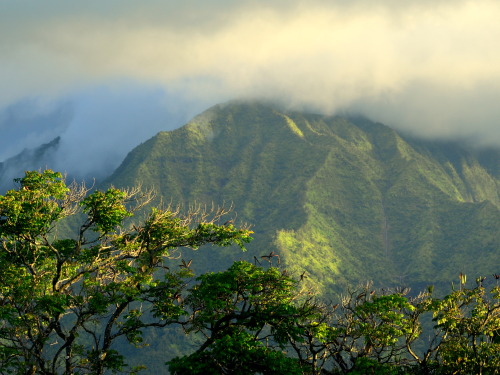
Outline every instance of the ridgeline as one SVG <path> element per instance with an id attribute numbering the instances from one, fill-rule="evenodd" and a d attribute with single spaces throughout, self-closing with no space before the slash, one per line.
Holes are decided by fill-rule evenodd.
<path id="1" fill-rule="evenodd" d="M 106 183 L 121 187 L 139 184 L 156 189 L 164 202 L 234 206 L 238 221 L 253 224 L 254 240 L 245 254 L 233 249 L 201 250 L 194 258 L 193 267 L 199 271 L 226 269 L 235 260 L 243 259 L 254 262 L 278 262 L 296 275 L 305 274 L 324 296 L 332 296 L 350 285 L 372 279 L 379 288 L 403 285 L 419 290 L 431 284 L 448 287 L 460 272 L 472 275 L 497 273 L 500 244 L 500 149 L 474 151 L 455 143 L 418 140 L 403 136 L 387 126 L 361 118 L 329 117 L 313 114 L 284 111 L 274 106 L 258 103 L 233 102 L 213 107 L 196 117 L 184 127 L 157 135 L 133 150 Z M 279 257 L 261 258 L 274 251 Z"/>

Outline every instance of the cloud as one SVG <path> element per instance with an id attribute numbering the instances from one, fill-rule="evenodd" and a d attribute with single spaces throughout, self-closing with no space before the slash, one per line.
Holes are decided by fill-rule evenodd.
<path id="1" fill-rule="evenodd" d="M 49 103 L 34 99 L 21 101 L 4 109 L 0 114 L 0 131 L 4 147 L 0 149 L 0 162 L 26 149 L 33 149 L 60 136 L 60 142 L 49 159 L 28 161 L 17 169 L 11 165 L 8 180 L 21 175 L 26 168 L 30 169 L 49 168 L 67 173 L 78 179 L 106 177 L 117 167 L 129 151 L 159 131 L 177 128 L 204 108 L 204 104 L 191 102 L 179 92 L 172 93 L 159 86 L 147 86 L 128 81 L 115 81 L 112 85 L 98 86 L 76 92 L 60 101 Z"/>
<path id="2" fill-rule="evenodd" d="M 500 96 L 500 85 L 495 82 L 481 81 L 467 87 L 461 87 L 441 85 L 426 81 L 413 81 L 405 85 L 400 91 L 389 91 L 381 95 L 361 97 L 350 104 L 349 111 L 369 116 L 379 121 L 410 134 L 422 137 L 460 140 L 481 146 L 500 146 L 500 107 L 495 104 Z"/>
<path id="3" fill-rule="evenodd" d="M 172 94 L 159 87 L 149 87 L 128 82 L 115 85 L 113 89 L 108 86 L 93 88 L 79 93 L 73 96 L 72 100 L 75 104 L 75 115 L 66 131 L 61 136 L 61 143 L 55 169 L 63 171 L 69 171 L 74 175 L 81 177 L 104 177 L 116 168 L 121 162 L 129 151 L 140 143 L 145 141 L 157 132 L 176 128 L 184 124 L 191 117 L 195 115 L 193 108 L 197 111 L 203 110 L 183 98 L 178 93 Z"/>
<path id="4" fill-rule="evenodd" d="M 500 50 L 496 48 L 500 35 L 500 4 L 495 1 L 367 1 L 234 1 L 187 2 L 159 1 L 142 2 L 113 0 L 106 3 L 91 1 L 78 4 L 49 1 L 27 8 L 23 1 L 13 2 L 0 23 L 0 46 L 4 52 L 0 60 L 0 79 L 8 89 L 0 89 L 0 105 L 6 105 L 27 95 L 58 97 L 125 77 L 146 86 L 159 85 L 173 92 L 180 91 L 198 103 L 213 103 L 235 98 L 256 97 L 279 99 L 288 105 L 306 107 L 325 113 L 347 110 L 361 112 L 373 118 L 421 135 L 447 137 L 475 137 L 479 140 L 500 143 L 499 114 L 495 100 L 500 95 Z"/>
<path id="5" fill-rule="evenodd" d="M 73 109 L 70 103 L 66 102 L 52 103 L 45 103 L 31 99 L 31 100 L 26 99 L 8 106 L 0 112 L 0 132 L 2 140 L 2 146 L 0 149 L 0 162 L 9 157 L 17 154 L 27 148 L 35 148 L 44 143 L 49 142 L 62 133 L 68 128 L 73 115 Z"/>

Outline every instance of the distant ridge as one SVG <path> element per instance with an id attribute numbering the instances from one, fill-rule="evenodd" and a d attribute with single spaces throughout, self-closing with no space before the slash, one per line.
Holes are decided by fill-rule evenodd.
<path id="1" fill-rule="evenodd" d="M 0 194 L 4 194 L 8 190 L 14 187 L 13 179 L 21 177 L 24 175 L 24 171 L 29 170 L 35 170 L 49 168 L 53 161 L 54 156 L 60 144 L 60 137 L 56 137 L 50 142 L 43 144 L 38 147 L 30 149 L 25 149 L 15 156 L 8 159 L 3 162 L 0 162 Z"/>
<path id="2" fill-rule="evenodd" d="M 131 151 L 107 182 L 116 186 L 141 185 L 155 187 L 166 202 L 233 204 L 240 220 L 254 224 L 255 238 L 247 253 L 231 250 L 218 251 L 204 250 L 193 256 L 195 266 L 200 270 L 222 269 L 236 259 L 263 260 L 261 256 L 275 250 L 280 255 L 281 265 L 296 274 L 305 273 L 326 296 L 337 292 L 347 286 L 372 279 L 380 286 L 406 285 L 419 289 L 430 284 L 447 285 L 461 272 L 473 275 L 497 274 L 500 257 L 500 149 L 472 150 L 454 143 L 424 141 L 404 137 L 385 125 L 367 120 L 284 111 L 276 106 L 253 102 L 232 102 L 210 108 L 179 129 L 160 133 Z"/>

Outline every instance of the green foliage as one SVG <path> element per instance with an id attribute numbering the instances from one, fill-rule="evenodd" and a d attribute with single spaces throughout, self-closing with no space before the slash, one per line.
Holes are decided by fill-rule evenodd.
<path id="1" fill-rule="evenodd" d="M 339 304 L 323 306 L 315 317 L 307 322 L 300 322 L 303 336 L 301 340 L 290 339 L 290 344 L 295 350 L 301 366 L 314 374 L 332 373 L 379 374 L 498 374 L 500 367 L 500 314 L 499 285 L 483 287 L 484 278 L 478 278 L 476 288 L 465 288 L 465 282 L 461 283 L 460 289 L 442 298 L 436 298 L 429 292 L 423 292 L 412 298 L 405 296 L 408 290 L 385 291 L 381 295 L 369 285 L 346 294 Z M 423 330 L 429 314 L 435 319 L 434 329 Z"/>
<path id="2" fill-rule="evenodd" d="M 80 204 L 83 208 L 83 212 L 89 215 L 89 221 L 87 225 L 100 234 L 107 234 L 117 227 L 122 225 L 124 218 L 132 216 L 125 206 L 125 201 L 127 198 L 127 193 L 118 189 L 110 188 L 104 192 L 96 191 L 81 201 Z"/>
<path id="3" fill-rule="evenodd" d="M 355 366 L 348 374 L 359 375 L 373 374 L 382 375 L 394 375 L 403 374 L 400 369 L 397 365 L 382 363 L 376 360 L 364 357 L 361 357 L 356 361 Z"/>
<path id="4" fill-rule="evenodd" d="M 200 211 L 184 215 L 165 209 L 153 209 L 143 222 L 126 225 L 125 219 L 133 216 L 135 210 L 150 202 L 152 195 L 138 190 L 122 190 L 111 188 L 103 192 L 97 191 L 85 197 L 87 191 L 84 186 L 66 186 L 61 174 L 49 170 L 42 172 L 27 172 L 24 178 L 18 179 L 19 189 L 9 191 L 0 201 L 0 374 L 58 374 L 120 372 L 127 370 L 126 360 L 113 344 L 117 339 L 124 338 L 133 345 L 141 346 L 143 330 L 149 327 L 163 327 L 180 318 L 185 312 L 180 297 L 192 273 L 187 262 L 173 270 L 170 258 L 179 247 L 197 248 L 204 244 L 227 246 L 236 243 L 242 247 L 251 239 L 249 230 L 231 225 L 217 225 L 225 211 L 214 212 L 211 220 L 208 213 Z M 83 221 L 72 238 L 59 238 L 53 229 L 60 220 L 74 215 Z M 80 206 L 84 213 L 77 216 Z"/>
<path id="5" fill-rule="evenodd" d="M 370 300 L 365 302 L 361 305 L 355 307 L 355 315 L 359 318 L 356 329 L 359 330 L 360 335 L 365 336 L 366 345 L 372 345 L 377 348 L 396 344 L 398 340 L 403 334 L 411 331 L 409 325 L 410 321 L 405 316 L 404 309 L 413 310 L 414 308 L 405 297 L 398 294 L 390 294 L 392 295 L 375 296 Z"/>
<path id="6" fill-rule="evenodd" d="M 175 358 L 169 362 L 169 373 L 178 375 L 231 374 L 245 375 L 258 373 L 271 375 L 275 374 L 288 375 L 299 375 L 303 374 L 297 360 L 286 356 L 283 352 L 270 348 L 259 341 L 253 335 L 243 331 L 236 331 L 219 338 L 203 351 L 194 353 L 180 358 Z"/>
<path id="7" fill-rule="evenodd" d="M 31 236 L 31 239 L 44 234 L 49 230 L 51 225 L 62 217 L 65 207 L 65 197 L 69 190 L 62 180 L 62 176 L 59 172 L 45 171 L 42 173 L 32 171 L 26 173 L 26 177 L 14 180 L 20 184 L 19 190 L 10 190 L 4 196 L 0 196 L 0 235 L 17 238 L 24 236 Z"/>
<path id="8" fill-rule="evenodd" d="M 189 290 L 185 305 L 190 313 L 187 320 L 180 322 L 188 333 L 202 333 L 205 338 L 195 352 L 171 360 L 168 364 L 172 374 L 280 374 L 345 374 L 427 374 L 470 373 L 497 374 L 500 360 L 500 310 L 498 285 L 491 287 L 487 293 L 482 284 L 484 278 L 478 279 L 478 286 L 470 289 L 465 287 L 465 277 L 461 274 L 461 288 L 442 298 L 436 298 L 428 291 L 410 299 L 407 289 L 378 291 L 368 285 L 347 293 L 337 305 L 325 305 L 310 297 L 310 292 L 302 293 L 298 287 L 298 283 L 277 268 L 264 269 L 245 262 L 237 262 L 225 272 L 203 274 L 198 278 L 199 284 Z M 422 334 L 427 314 L 431 314 L 437 323 L 430 335 L 432 339 L 424 344 Z"/>
<path id="9" fill-rule="evenodd" d="M 445 372 L 456 373 L 497 374 L 500 370 L 500 287 L 496 285 L 488 291 L 483 285 L 484 278 L 478 278 L 476 287 L 469 289 L 464 287 L 465 281 L 461 276 L 460 289 L 453 292 L 442 299 L 433 300 L 431 307 L 436 324 L 435 328 L 439 330 L 443 338 L 442 343 L 437 352 L 437 357 Z"/>
<path id="10" fill-rule="evenodd" d="M 246 262 L 236 262 L 227 271 L 202 275 L 197 278 L 199 284 L 191 288 L 184 304 L 190 313 L 187 320 L 182 323 L 188 333 L 202 333 L 206 339 L 194 353 L 180 358 L 176 358 L 169 362 L 169 369 L 174 374 L 249 374 L 253 373 L 274 374 L 302 374 L 297 360 L 287 357 L 283 350 L 289 339 L 298 340 L 302 331 L 299 323 L 312 315 L 315 309 L 308 303 L 299 303 L 300 294 L 297 289 L 297 282 L 277 268 L 264 269 Z"/>
<path id="11" fill-rule="evenodd" d="M 188 333 L 203 339 L 194 352 L 176 357 L 167 363 L 173 374 L 307 374 L 367 373 L 388 374 L 416 373 L 431 374 L 498 374 L 500 366 L 500 276 L 495 273 L 496 284 L 492 285 L 487 278 L 479 277 L 474 288 L 468 288 L 466 274 L 460 273 L 458 288 L 441 298 L 434 296 L 431 289 L 410 299 L 407 289 L 377 290 L 370 284 L 349 292 L 336 304 L 322 304 L 310 290 L 301 289 L 305 274 L 297 281 L 285 270 L 270 266 L 266 268 L 243 261 L 236 262 L 225 271 L 201 274 L 189 289 L 187 285 L 192 275 L 191 262 L 171 260 L 180 247 L 197 248 L 207 243 L 221 246 L 238 245 L 243 248 L 251 239 L 249 229 L 235 227 L 230 221 L 218 225 L 225 211 L 215 212 L 209 221 L 207 212 L 193 210 L 185 216 L 169 209 L 155 208 L 140 222 L 124 222 L 151 199 L 150 195 L 128 190 L 111 189 L 87 195 L 85 187 L 66 186 L 60 174 L 51 171 L 27 172 L 18 189 L 9 191 L 0 201 L 0 374 L 92 374 L 138 372 L 143 366 L 129 367 L 117 339 L 139 347 L 145 345 L 144 330 L 178 324 Z M 54 229 L 60 220 L 79 213 L 79 208 L 84 212 L 79 217 L 82 221 L 73 238 L 58 237 Z M 435 322 L 428 340 L 422 340 L 425 322 L 430 318 Z"/>

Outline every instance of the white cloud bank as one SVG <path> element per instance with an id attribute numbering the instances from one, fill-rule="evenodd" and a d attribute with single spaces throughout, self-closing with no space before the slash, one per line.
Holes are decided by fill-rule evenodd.
<path id="1" fill-rule="evenodd" d="M 57 98 L 88 87 L 127 78 L 145 85 L 160 85 L 172 91 L 178 91 L 198 102 L 209 104 L 240 97 L 280 99 L 285 103 L 327 113 L 343 110 L 360 112 L 373 119 L 426 136 L 475 138 L 478 142 L 500 144 L 500 48 L 500 3 L 496 1 L 367 1 L 223 1 L 99 1 L 73 2 L 55 1 L 36 1 L 1 2 L 4 11 L 0 13 L 0 107 L 28 96 Z"/>

